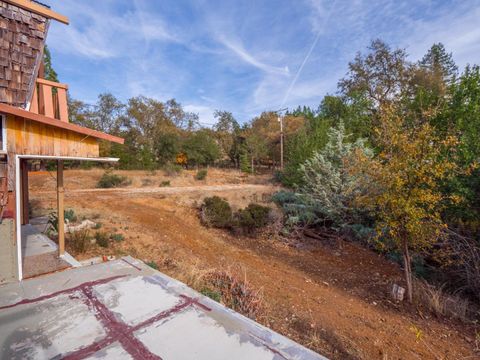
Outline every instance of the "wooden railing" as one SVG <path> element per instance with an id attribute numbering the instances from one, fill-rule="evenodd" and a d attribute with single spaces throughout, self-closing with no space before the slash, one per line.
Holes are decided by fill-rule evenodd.
<path id="1" fill-rule="evenodd" d="M 41 78 L 37 78 L 29 111 L 32 112 L 63 121 L 68 122 L 67 90 L 68 88 L 67 84 L 58 83 Z"/>

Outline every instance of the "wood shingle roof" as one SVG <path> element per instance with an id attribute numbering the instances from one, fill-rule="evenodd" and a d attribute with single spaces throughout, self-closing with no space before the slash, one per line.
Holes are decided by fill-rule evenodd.
<path id="1" fill-rule="evenodd" d="M 24 108 L 31 97 L 36 76 L 41 59 L 43 55 L 43 50 L 49 23 L 49 19 L 38 14 L 23 9 L 7 2 L 0 1 L 0 103 Z"/>

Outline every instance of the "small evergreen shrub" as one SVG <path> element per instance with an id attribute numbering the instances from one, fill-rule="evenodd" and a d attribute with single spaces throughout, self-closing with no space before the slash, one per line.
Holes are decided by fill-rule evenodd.
<path id="1" fill-rule="evenodd" d="M 212 290 L 208 288 L 204 288 L 199 292 L 202 294 L 217 302 L 220 302 L 222 297 L 221 293 L 218 291 Z"/>
<path id="2" fill-rule="evenodd" d="M 207 175 L 207 171 L 206 169 L 203 169 L 199 170 L 195 176 L 195 179 L 198 180 L 202 180 L 206 179 Z"/>
<path id="3" fill-rule="evenodd" d="M 97 245 L 101 247 L 106 248 L 109 246 L 109 238 L 106 232 L 98 231 L 94 235 Z"/>
<path id="4" fill-rule="evenodd" d="M 248 174 L 252 173 L 251 163 L 246 152 L 243 152 L 240 156 L 240 170 L 245 173 L 249 173 Z"/>
<path id="5" fill-rule="evenodd" d="M 144 178 L 143 180 L 142 178 L 142 187 L 151 186 L 153 184 L 153 180 L 148 178 Z"/>
<path id="6" fill-rule="evenodd" d="M 245 231 L 250 233 L 264 226 L 268 223 L 268 217 L 270 212 L 269 208 L 255 203 L 251 203 L 244 209 L 238 211 L 236 215 L 236 222 L 241 229 Z"/>
<path id="7" fill-rule="evenodd" d="M 51 212 L 48 216 L 48 224 L 53 228 L 55 232 L 58 232 L 58 217 L 56 212 Z M 77 219 L 77 217 L 73 209 L 67 209 L 69 210 L 64 210 L 64 217 L 65 221 L 71 222 L 75 222 Z"/>
<path id="8" fill-rule="evenodd" d="M 152 268 L 156 270 L 160 269 L 159 268 L 156 262 L 154 261 L 147 261 L 149 262 L 145 262 L 145 264 Z"/>
<path id="9" fill-rule="evenodd" d="M 111 172 L 108 171 L 104 173 L 100 179 L 97 184 L 97 188 L 113 188 L 117 187 L 126 186 L 130 184 L 132 182 L 126 177 L 111 173 Z"/>
<path id="10" fill-rule="evenodd" d="M 69 209 L 64 211 L 64 216 L 65 220 L 68 220 L 68 222 L 73 222 L 77 221 L 77 216 L 74 211 L 73 209 Z"/>
<path id="11" fill-rule="evenodd" d="M 120 242 L 124 240 L 125 240 L 125 239 L 124 235 L 119 233 L 116 233 L 111 235 L 111 239 L 116 242 Z"/>
<path id="12" fill-rule="evenodd" d="M 168 180 L 166 181 L 162 181 L 159 186 L 162 187 L 167 187 L 171 185 L 170 181 Z"/>
<path id="13" fill-rule="evenodd" d="M 201 208 L 202 216 L 201 215 L 202 221 L 205 225 L 210 226 L 221 228 L 229 228 L 232 224 L 232 210 L 229 204 L 226 200 L 216 196 L 205 198 Z"/>

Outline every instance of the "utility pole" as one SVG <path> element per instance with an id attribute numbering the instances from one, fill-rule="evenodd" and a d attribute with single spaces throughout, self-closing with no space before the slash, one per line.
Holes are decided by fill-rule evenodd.
<path id="1" fill-rule="evenodd" d="M 284 167 L 284 152 L 283 147 L 284 143 L 283 124 L 283 117 L 280 115 L 278 115 L 278 120 L 280 124 L 280 167 L 282 171 Z"/>
<path id="2" fill-rule="evenodd" d="M 277 112 L 277 119 L 280 124 L 280 167 L 282 171 L 284 167 L 284 140 L 283 121 L 283 117 L 280 112 L 287 111 L 288 109 L 289 108 L 285 108 L 275 111 L 276 114 Z"/>

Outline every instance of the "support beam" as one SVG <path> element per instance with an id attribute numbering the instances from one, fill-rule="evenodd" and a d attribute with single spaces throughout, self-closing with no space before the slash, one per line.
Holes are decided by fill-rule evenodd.
<path id="1" fill-rule="evenodd" d="M 21 187 L 22 209 L 21 207 L 22 213 L 22 217 L 21 221 L 22 225 L 29 224 L 29 196 L 28 173 L 28 161 L 25 159 L 20 159 L 20 177 Z"/>
<path id="2" fill-rule="evenodd" d="M 63 171 L 63 160 L 58 160 L 57 163 L 57 204 L 58 226 L 58 236 L 59 256 L 63 255 L 65 251 L 65 242 L 64 219 L 64 194 Z"/>

